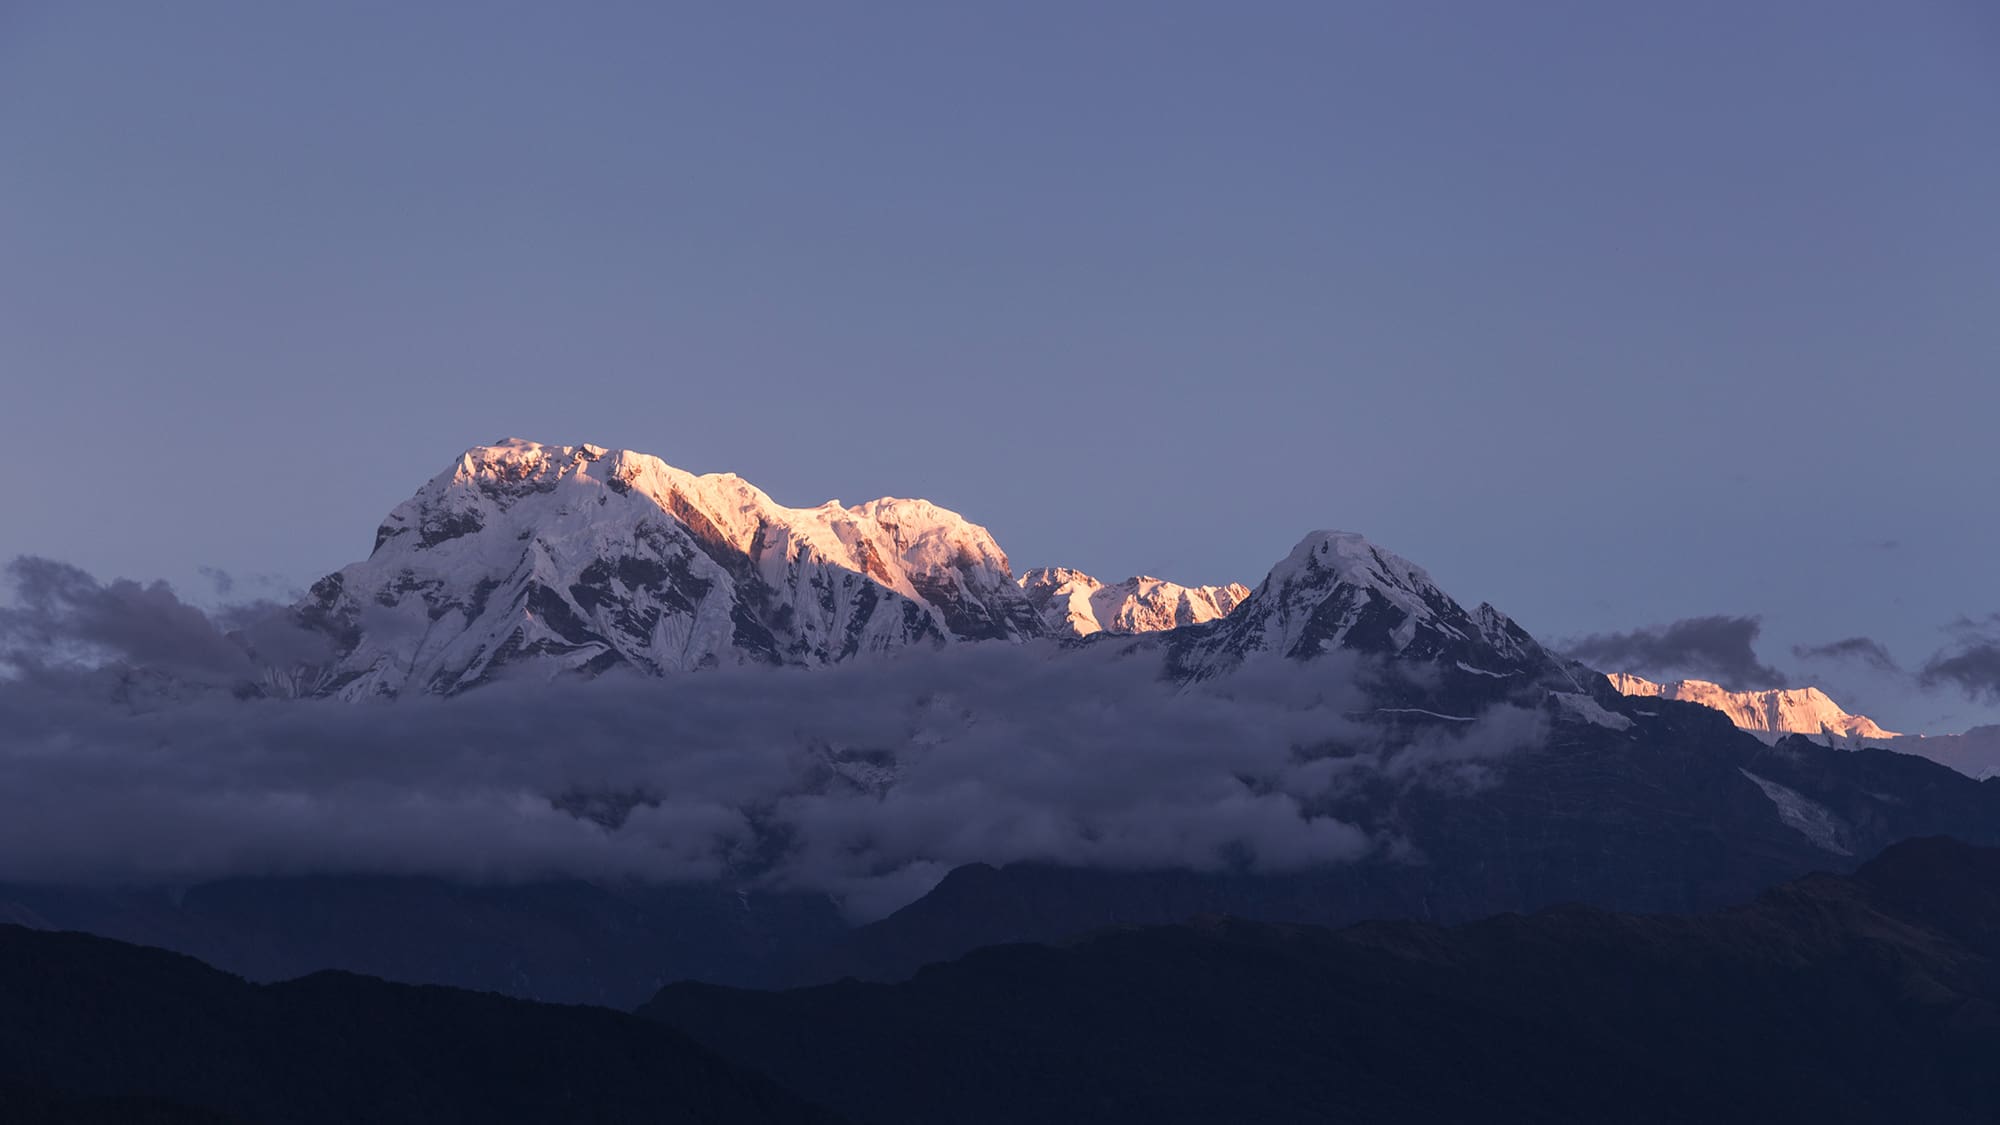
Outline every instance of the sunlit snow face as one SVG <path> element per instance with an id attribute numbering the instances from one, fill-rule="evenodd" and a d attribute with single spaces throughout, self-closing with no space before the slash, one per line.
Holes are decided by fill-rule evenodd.
<path id="1" fill-rule="evenodd" d="M 693 475 L 640 452 L 511 440 L 472 448 L 392 511 L 379 527 L 373 553 L 316 583 L 301 614 L 338 640 L 338 652 L 312 686 L 351 699 L 464 690 L 500 674 L 509 663 L 538 663 L 550 672 L 623 663 L 662 673 L 741 663 L 818 664 L 955 640 L 1025 639 L 1045 632 L 991 534 L 958 514 L 923 500 L 885 498 L 851 506 L 786 507 L 734 474 Z"/>

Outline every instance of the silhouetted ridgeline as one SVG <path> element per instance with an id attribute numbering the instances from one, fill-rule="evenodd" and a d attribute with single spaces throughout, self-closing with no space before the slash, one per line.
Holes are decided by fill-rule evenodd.
<path id="1" fill-rule="evenodd" d="M 250 985 L 184 957 L 82 935 L 0 927 L 0 1118 L 12 1122 L 219 1125 L 223 1122 L 830 1122 L 814 1103 L 877 1125 L 924 1122 L 1498 1121 L 1992 1122 L 2000 1100 L 2000 851 L 1932 838 L 1898 844 L 1850 876 L 1813 875 L 1775 889 L 1749 905 L 1698 917 L 1632 916 L 1575 907 L 1448 928 L 1377 922 L 1338 931 L 1209 917 L 1187 925 L 1107 930 L 1058 946 L 1001 946 L 928 968 L 904 984 L 843 983 L 781 993 L 671 985 L 635 1016 L 327 972 L 281 985 Z"/>
<path id="2" fill-rule="evenodd" d="M 251 985 L 183 956 L 83 935 L 0 926 L 0 1100 L 4 1120 L 205 1123 L 234 1119 L 261 1125 L 593 1122 L 806 1123 L 838 1120 L 660 1026 L 607 1009 L 545 1005 L 485 993 L 401 985 L 340 973 L 324 973 L 276 985 Z"/>
<path id="3" fill-rule="evenodd" d="M 1375 923 L 1340 931 L 1215 919 L 1188 926 L 1107 931 L 1061 947 L 1017 945 L 987 949 L 892 985 L 851 982 L 765 994 L 691 984 L 671 986 L 642 1011 L 801 1092 L 870 1122 L 1433 1122 L 1994 1122 L 2000 1110 L 2000 852 L 1934 839 L 1899 844 L 1849 877 L 1814 875 L 1771 891 L 1752 905 L 1699 917 L 1631 916 L 1574 908 L 1443 929 L 1412 923 Z"/>

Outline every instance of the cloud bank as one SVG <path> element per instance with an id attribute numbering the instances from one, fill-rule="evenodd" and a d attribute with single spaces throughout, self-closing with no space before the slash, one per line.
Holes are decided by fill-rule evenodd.
<path id="1" fill-rule="evenodd" d="M 1280 870 L 1353 860 L 1394 845 L 1332 810 L 1360 784 L 1480 786 L 1493 760 L 1545 735 L 1542 713 L 1509 707 L 1434 731 L 1375 722 L 1352 661 L 1275 662 L 1192 692 L 1163 682 L 1157 645 L 971 645 L 819 670 L 730 669 L 662 679 L 608 676 L 592 682 L 503 683 L 454 698 L 363 704 L 277 698 L 241 690 L 259 674 L 250 653 L 307 644 L 268 606 L 204 614 L 159 584 L 102 583 L 64 564 L 25 559 L 11 568 L 17 604 L 0 612 L 0 646 L 13 670 L 0 697 L 0 881 L 189 883 L 227 875 L 366 871 L 504 881 L 552 876 L 733 881 L 834 894 L 865 919 L 917 898 L 954 865 L 1042 861 L 1101 867 Z"/>

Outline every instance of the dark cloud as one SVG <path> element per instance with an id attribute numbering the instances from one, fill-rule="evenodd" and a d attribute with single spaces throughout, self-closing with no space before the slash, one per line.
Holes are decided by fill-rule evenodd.
<path id="1" fill-rule="evenodd" d="M 1566 652 L 1570 656 L 1605 671 L 1635 673 L 1654 678 L 1692 677 L 1715 681 L 1734 691 L 1782 686 L 1786 676 L 1759 660 L 1754 647 L 1762 626 L 1757 617 L 1716 615 L 1679 620 L 1665 625 L 1587 636 L 1567 643 Z"/>
<path id="2" fill-rule="evenodd" d="M 2000 643 L 1982 642 L 1962 646 L 1955 650 L 1938 654 L 1926 663 L 1920 673 L 1920 682 L 1927 687 L 1956 687 L 1972 698 L 2000 702 Z"/>
<path id="3" fill-rule="evenodd" d="M 835 895 L 858 917 L 874 917 L 921 895 L 954 865 L 1039 860 L 1111 868 L 1282 869 L 1352 860 L 1395 845 L 1330 810 L 1375 788 L 1480 787 L 1499 758 L 1546 736 L 1547 714 L 1513 706 L 1446 720 L 1376 711 L 1359 686 L 1366 671 L 1344 654 L 1254 666 L 1196 691 L 1164 682 L 1160 646 L 973 645 L 815 670 L 718 670 L 660 680 L 610 675 L 591 682 L 509 683 L 458 697 L 361 704 L 179 690 L 185 682 L 135 660 L 143 652 L 217 682 L 248 658 L 242 630 L 184 605 L 162 587 L 98 583 L 79 571 L 37 561 L 15 568 L 25 597 L 4 626 L 26 675 L 0 682 L 0 881 L 192 882 L 225 875 L 367 870 L 496 880 L 550 876 L 699 880 L 726 876 Z M 86 647 L 117 656 L 111 665 L 54 656 Z M 253 626 L 274 616 L 253 606 Z"/>
<path id="4" fill-rule="evenodd" d="M 103 584 L 77 567 L 45 558 L 22 556 L 7 565 L 5 574 L 13 590 L 14 604 L 0 609 L 0 652 L 12 663 L 113 660 L 175 673 L 227 677 L 253 676 L 255 667 L 240 646 L 228 639 L 203 611 L 180 600 L 164 581 L 143 585 L 125 578 Z"/>
<path id="5" fill-rule="evenodd" d="M 1919 671 L 1919 683 L 1927 688 L 1956 688 L 1972 699 L 2000 702 L 2000 612 L 1983 618 L 1962 618 L 1946 629 L 1956 636 L 1956 643 L 1934 654 Z"/>
<path id="6" fill-rule="evenodd" d="M 1803 660 L 1857 661 L 1879 671 L 1893 673 L 1902 671 L 1899 665 L 1883 644 L 1871 638 L 1855 636 L 1819 645 L 1799 645 L 1793 647 L 1792 652 L 1795 658 Z"/>
<path id="7" fill-rule="evenodd" d="M 44 675 L 67 664 L 99 669 L 111 665 L 183 682 L 269 685 L 274 677 L 297 680 L 299 668 L 326 662 L 332 655 L 324 638 L 295 626 L 285 605 L 267 601 L 230 605 L 211 613 L 180 599 L 166 582 L 141 583 L 125 579 L 102 582 L 75 566 L 41 557 L 21 556 L 6 565 L 4 574 L 12 594 L 9 605 L 0 606 L 0 661 L 20 673 Z"/>

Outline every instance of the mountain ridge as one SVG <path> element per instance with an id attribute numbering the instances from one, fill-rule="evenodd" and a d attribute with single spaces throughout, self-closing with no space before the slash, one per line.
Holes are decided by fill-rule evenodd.
<path id="1" fill-rule="evenodd" d="M 1190 587 L 1148 575 L 1138 575 L 1110 584 L 1078 570 L 1058 567 L 1040 567 L 1025 572 L 1018 581 L 1053 634 L 1083 637 L 1099 633 L 1128 634 L 1158 632 L 1214 620 L 1228 615 L 1250 596 L 1251 590 L 1239 583 Z"/>
<path id="2" fill-rule="evenodd" d="M 785 507 L 733 472 L 697 476 L 635 451 L 509 439 L 465 451 L 381 522 L 370 555 L 319 580 L 294 612 L 299 623 L 330 641 L 336 655 L 323 667 L 273 676 L 300 682 L 299 693 L 354 699 L 410 694 L 455 694 L 516 670 L 594 676 L 618 669 L 656 676 L 730 664 L 819 666 L 913 648 L 982 641 L 1081 640 L 1113 635 L 1170 635 L 1173 675 L 1196 680 L 1223 674 L 1256 651 L 1302 660 L 1338 648 L 1445 665 L 1447 677 L 1485 679 L 1483 697 L 1540 683 L 1591 692 L 1563 662 L 1490 605 L 1466 612 L 1416 566 L 1349 531 L 1309 532 L 1254 590 L 1239 584 L 1189 587 L 1144 575 L 1109 585 L 1074 569 L 1038 568 L 1017 576 L 988 529 L 927 500 L 884 498 L 850 506 Z"/>
<path id="3" fill-rule="evenodd" d="M 321 972 L 280 983 L 253 985 L 190 957 L 77 933 L 39 931 L 0 923 L 0 1116 L 13 1123 L 53 1100 L 49 1122 L 285 1122 L 294 1125 L 589 1122 L 605 1125 L 673 1120 L 833 1125 L 840 1120 L 750 1070 L 736 1067 L 670 1029 L 604 1008 L 536 1003 L 485 992 L 401 984 L 340 972 Z M 105 1106 L 105 1117 L 59 1115 L 71 1100 L 134 1099 L 136 1104 Z"/>
<path id="4" fill-rule="evenodd" d="M 1622 695 L 1636 697 L 1659 697 L 1700 704 L 1728 715 L 1736 726 L 1774 742 L 1788 734 L 1831 735 L 1851 745 L 1864 741 L 1886 741 L 1905 737 L 1885 729 L 1866 716 L 1850 714 L 1817 687 L 1731 691 L 1713 682 L 1695 679 L 1656 682 L 1628 673 L 1607 673 L 1608 680 Z"/>
<path id="5" fill-rule="evenodd" d="M 1869 717 L 1849 713 L 1817 687 L 1732 692 L 1713 682 L 1691 679 L 1658 683 L 1630 673 L 1607 673 L 1606 678 L 1619 694 L 1633 698 L 1663 698 L 1700 705 L 1726 715 L 1736 727 L 1772 745 L 1796 734 L 1835 749 L 1850 750 L 1871 747 L 1928 759 L 1979 780 L 2000 775 L 2000 725 L 1985 725 L 1950 734 L 1909 734 L 1886 730 Z"/>
<path id="6" fill-rule="evenodd" d="M 1115 1122 L 1480 1120 L 1484 1121 L 1763 1122 L 1990 1121 L 2000 1088 L 1989 1059 L 2000 1046 L 2000 852 L 1933 837 L 1896 844 L 1849 875 L 1807 874 L 1730 908 L 1688 917 L 1613 913 L 1576 905 L 1443 927 L 1417 922 L 1370 922 L 1342 929 L 1264 923 L 1211 914 L 1166 925 L 1117 925 L 1048 945 L 995 945 L 926 967 L 900 984 L 839 983 L 769 994 L 677 983 L 640 1010 L 741 1063 L 757 1062 L 781 1082 L 836 1109 L 888 1125 L 950 1119 L 970 1123 L 1071 1119 L 1065 1108 L 1088 1103 L 1090 1120 Z"/>

